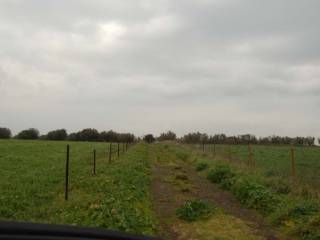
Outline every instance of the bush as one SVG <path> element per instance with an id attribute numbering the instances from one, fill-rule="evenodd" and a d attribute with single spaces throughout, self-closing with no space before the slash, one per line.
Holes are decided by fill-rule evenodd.
<path id="1" fill-rule="evenodd" d="M 11 138 L 11 130 L 7 128 L 0 127 L 0 139 L 7 139 Z"/>
<path id="2" fill-rule="evenodd" d="M 208 172 L 207 179 L 212 182 L 215 183 L 220 183 L 227 179 L 231 178 L 235 176 L 235 174 L 232 170 L 228 165 L 218 165 L 216 166 Z"/>
<path id="3" fill-rule="evenodd" d="M 196 171 L 202 171 L 208 168 L 208 164 L 203 162 L 199 163 L 198 163 L 196 167 Z"/>
<path id="4" fill-rule="evenodd" d="M 51 131 L 46 135 L 45 139 L 48 140 L 66 140 L 67 138 L 67 133 L 65 129 L 59 129 L 57 130 Z"/>
<path id="5" fill-rule="evenodd" d="M 184 220 L 190 222 L 203 218 L 209 217 L 211 213 L 215 210 L 215 207 L 201 200 L 192 200 L 194 201 L 189 201 L 187 202 L 176 210 L 176 214 L 179 218 Z"/>
<path id="6" fill-rule="evenodd" d="M 176 134 L 174 132 L 170 131 L 169 131 L 165 133 L 163 133 L 161 134 L 158 139 L 160 141 L 172 140 L 176 140 Z"/>
<path id="7" fill-rule="evenodd" d="M 306 216 L 312 216 L 318 214 L 319 214 L 320 207 L 317 203 L 307 200 L 301 200 L 299 201 L 291 202 L 285 201 L 281 206 L 280 210 L 273 214 L 272 217 L 273 221 L 278 224 L 290 220 L 298 220 L 305 217 Z"/>
<path id="8" fill-rule="evenodd" d="M 181 161 L 185 161 L 189 158 L 189 154 L 187 153 L 183 150 L 177 150 L 176 152 L 176 156 L 177 158 L 183 160 Z"/>
<path id="9" fill-rule="evenodd" d="M 269 188 L 258 182 L 253 178 L 247 177 L 243 177 L 238 179 L 232 187 L 232 191 L 242 204 L 246 205 L 247 207 L 255 209 L 259 211 L 264 214 L 272 212 L 277 206 L 279 202 L 278 196 L 272 192 Z"/>
<path id="10" fill-rule="evenodd" d="M 154 136 L 151 134 L 146 134 L 148 135 L 144 136 L 144 141 L 148 143 L 153 143 L 155 140 Z"/>
<path id="11" fill-rule="evenodd" d="M 29 128 L 31 129 L 24 130 L 17 134 L 16 138 L 21 139 L 30 139 L 30 140 L 34 139 L 38 139 L 39 137 L 39 132 L 38 130 L 34 128 Z"/>

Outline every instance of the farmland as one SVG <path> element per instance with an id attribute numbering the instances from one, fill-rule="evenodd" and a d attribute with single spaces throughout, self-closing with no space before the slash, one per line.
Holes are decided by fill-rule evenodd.
<path id="1" fill-rule="evenodd" d="M 281 177 L 287 179 L 292 177 L 291 146 L 285 145 L 276 146 L 272 145 L 252 145 L 252 164 L 249 163 L 249 151 L 247 145 L 223 145 L 218 144 L 214 146 L 212 145 L 205 145 L 205 152 L 213 155 L 215 150 L 216 155 L 236 164 L 240 164 L 245 166 L 254 165 L 255 169 L 260 171 L 267 176 L 272 175 Z M 294 158 L 295 162 L 296 178 L 300 183 L 308 185 L 316 191 L 320 190 L 319 188 L 320 182 L 320 177 L 319 173 L 320 167 L 320 147 L 314 146 L 294 146 Z M 202 146 L 192 146 L 196 149 L 202 150 Z"/>
<path id="2" fill-rule="evenodd" d="M 173 142 L 161 142 L 150 144 L 140 142 L 130 146 L 129 151 L 121 151 L 119 159 L 115 153 L 110 163 L 108 159 L 109 143 L 99 142 L 32 141 L 10 140 L 0 140 L 0 163 L 1 167 L 0 184 L 0 220 L 28 221 L 47 223 L 68 224 L 97 227 L 147 235 L 159 235 L 167 239 L 237 239 L 242 240 L 253 239 L 317 239 L 320 214 L 320 206 L 318 196 L 305 194 L 312 184 L 312 189 L 316 189 L 319 150 L 315 147 L 296 148 L 297 178 L 303 182 L 301 187 L 299 181 L 291 182 L 290 173 L 290 147 L 282 146 L 253 146 L 253 156 L 257 166 L 248 166 L 248 146 L 235 146 L 217 145 L 213 155 L 213 145 L 207 145 L 204 152 L 202 146 L 184 145 Z M 70 185 L 68 202 L 64 198 L 64 185 L 66 148 L 66 144 L 70 144 Z M 97 151 L 96 166 L 96 175 L 93 174 L 93 148 Z M 113 143 L 113 151 L 117 151 L 117 145 Z M 294 188 L 305 189 L 299 192 Z M 304 181 L 309 184 L 304 186 Z"/>

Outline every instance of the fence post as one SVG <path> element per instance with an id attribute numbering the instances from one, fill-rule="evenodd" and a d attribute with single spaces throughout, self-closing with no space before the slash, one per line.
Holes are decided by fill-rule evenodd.
<path id="1" fill-rule="evenodd" d="M 248 145 L 248 165 L 249 165 L 253 164 L 252 157 L 252 147 L 250 143 Z"/>
<path id="2" fill-rule="evenodd" d="M 228 144 L 228 160 L 231 161 L 231 144 Z"/>
<path id="3" fill-rule="evenodd" d="M 118 157 L 119 159 L 120 153 L 120 143 L 118 141 L 118 150 L 117 148 Z"/>
<path id="4" fill-rule="evenodd" d="M 109 149 L 109 163 L 111 163 L 112 157 L 112 142 L 110 142 Z"/>
<path id="5" fill-rule="evenodd" d="M 295 151 L 294 147 L 291 147 L 291 163 L 292 177 L 295 178 L 296 176 L 296 171 L 295 156 Z"/>
<path id="6" fill-rule="evenodd" d="M 69 177 L 69 159 L 70 147 L 68 143 L 66 151 L 66 164 L 65 179 L 65 201 L 69 200 L 68 199 L 68 193 Z"/>
<path id="7" fill-rule="evenodd" d="M 125 143 L 122 144 L 122 148 L 123 152 L 122 150 L 123 154 L 125 151 Z"/>
<path id="8" fill-rule="evenodd" d="M 248 153 L 249 151 L 248 155 L 248 159 L 249 163 L 248 164 L 253 166 L 254 167 L 256 166 L 256 162 L 254 158 L 253 157 L 252 146 L 249 142 L 248 147 Z"/>
<path id="9" fill-rule="evenodd" d="M 217 144 L 213 143 L 213 155 L 215 158 L 216 154 L 216 145 Z"/>
<path id="10" fill-rule="evenodd" d="M 96 175 L 96 149 L 94 149 L 93 152 L 93 174 Z"/>

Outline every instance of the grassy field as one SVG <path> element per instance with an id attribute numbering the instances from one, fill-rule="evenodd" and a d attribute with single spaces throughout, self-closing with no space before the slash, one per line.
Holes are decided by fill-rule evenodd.
<path id="1" fill-rule="evenodd" d="M 252 145 L 252 153 L 256 168 L 263 172 L 266 175 L 277 175 L 283 177 L 288 178 L 292 175 L 291 164 L 291 146 L 270 146 Z M 295 151 L 296 172 L 297 178 L 302 183 L 306 183 L 315 189 L 320 191 L 319 187 L 320 183 L 320 147 L 294 147 Z M 231 156 L 231 161 L 245 165 L 248 165 L 248 145 L 216 145 L 216 152 L 217 156 L 221 156 L 227 159 Z M 213 145 L 205 145 L 205 152 L 213 155 L 214 149 Z M 195 149 L 202 150 L 202 146 L 194 146 Z"/>
<path id="2" fill-rule="evenodd" d="M 248 155 L 248 146 L 232 146 L 216 145 L 216 156 L 213 156 L 213 146 L 207 145 L 204 153 L 200 146 L 187 146 L 172 142 L 149 144 L 141 142 L 132 146 L 118 158 L 116 152 L 110 164 L 108 160 L 109 143 L 40 141 L 0 140 L 0 220 L 26 221 L 98 227 L 147 235 L 166 234 L 175 240 L 179 234 L 181 240 L 192 239 L 286 239 L 284 238 L 268 238 L 269 234 L 273 235 L 273 228 L 293 239 L 315 240 L 320 238 L 320 205 L 319 198 L 309 197 L 303 192 L 297 193 L 296 188 L 300 183 L 290 181 L 290 146 L 253 146 L 253 156 L 256 162 L 256 167 L 247 167 Z M 299 179 L 308 183 L 316 188 L 319 182 L 317 158 L 320 154 L 318 147 L 296 148 L 297 171 Z M 209 203 L 208 209 L 215 209 L 209 217 L 190 222 L 181 219 L 197 215 L 185 201 L 195 201 L 196 204 Z M 70 144 L 70 184 L 69 201 L 64 201 L 65 156 L 67 144 Z M 97 162 L 96 175 L 93 175 L 93 149 L 97 150 Z M 254 212 L 243 211 L 244 208 L 254 209 Z M 117 146 L 113 144 L 113 151 L 117 151 Z M 179 218 L 177 209 L 181 209 Z M 252 219 L 258 219 L 257 225 Z"/>
<path id="3" fill-rule="evenodd" d="M 0 220 L 8 220 L 27 221 L 104 227 L 109 229 L 113 229 L 136 233 L 152 234 L 154 227 L 147 188 L 149 181 L 147 155 L 147 146 L 143 144 L 133 146 L 127 153 L 122 153 L 119 160 L 115 155 L 111 164 L 108 162 L 107 155 L 109 144 L 105 143 L 74 142 L 35 141 L 1 140 L 0 145 L 0 187 L 1 191 L 0 200 Z M 70 144 L 70 183 L 69 201 L 65 202 L 64 195 L 65 157 L 67 144 Z M 92 171 L 93 148 L 97 150 L 97 174 L 93 176 Z M 115 144 L 113 150 L 117 150 Z"/>

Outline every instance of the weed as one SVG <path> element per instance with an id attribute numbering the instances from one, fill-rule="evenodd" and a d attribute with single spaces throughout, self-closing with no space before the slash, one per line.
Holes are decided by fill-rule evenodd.
<path id="1" fill-rule="evenodd" d="M 202 171 L 208 168 L 208 164 L 204 162 L 201 162 L 197 164 L 196 169 L 198 171 Z"/>
<path id="2" fill-rule="evenodd" d="M 209 171 L 207 175 L 207 179 L 214 183 L 220 183 L 224 180 L 230 178 L 232 178 L 235 174 L 228 165 L 216 165 L 214 168 Z"/>
<path id="3" fill-rule="evenodd" d="M 232 191 L 239 200 L 248 207 L 258 210 L 264 214 L 269 213 L 274 210 L 279 202 L 278 196 L 274 193 L 267 187 L 257 181 L 253 178 L 247 177 L 240 177 L 235 183 L 232 187 Z"/>
<path id="4" fill-rule="evenodd" d="M 194 201 L 189 201 L 187 202 L 176 210 L 176 214 L 179 218 L 189 222 L 195 221 L 201 218 L 206 218 L 210 216 L 216 208 L 212 205 L 208 203 L 201 200 L 192 200 Z"/>

